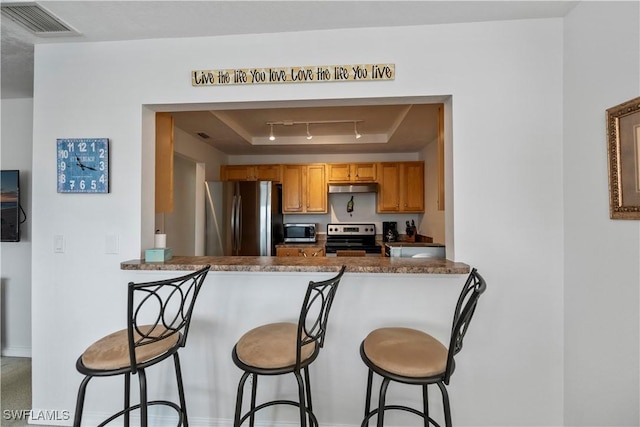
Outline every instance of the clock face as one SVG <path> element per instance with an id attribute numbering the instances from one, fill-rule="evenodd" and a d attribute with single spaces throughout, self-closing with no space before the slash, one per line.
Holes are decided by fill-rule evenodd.
<path id="1" fill-rule="evenodd" d="M 62 193 L 109 193 L 109 142 L 107 138 L 73 138 L 71 139 L 57 139 L 57 192 Z"/>

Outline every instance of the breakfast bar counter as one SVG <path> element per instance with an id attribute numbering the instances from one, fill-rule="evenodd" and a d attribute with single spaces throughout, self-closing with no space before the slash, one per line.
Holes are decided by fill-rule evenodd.
<path id="1" fill-rule="evenodd" d="M 146 262 L 142 260 L 129 260 L 121 263 L 121 270 L 148 270 L 186 271 L 195 270 L 208 263 L 211 267 L 209 271 L 264 272 L 337 272 L 342 265 L 347 265 L 347 272 L 364 273 L 426 274 L 467 274 L 470 270 L 469 265 L 440 258 L 426 258 L 420 259 L 384 257 L 317 257 L 311 258 L 303 257 L 235 256 L 177 256 L 165 262 Z"/>

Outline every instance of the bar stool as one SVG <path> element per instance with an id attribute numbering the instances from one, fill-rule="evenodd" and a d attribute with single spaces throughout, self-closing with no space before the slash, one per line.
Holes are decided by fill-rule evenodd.
<path id="1" fill-rule="evenodd" d="M 139 409 L 141 418 L 140 425 L 146 427 L 148 422 L 148 405 L 163 405 L 171 407 L 176 410 L 179 416 L 179 426 L 188 426 L 187 413 L 178 350 L 185 346 L 195 301 L 210 267 L 208 264 L 200 270 L 177 278 L 136 284 L 132 282 L 128 283 L 127 328 L 108 335 L 97 341 L 87 348 L 77 360 L 76 369 L 85 376 L 80 385 L 77 398 L 74 427 L 80 427 L 86 390 L 89 381 L 95 377 L 124 376 L 124 409 L 104 420 L 99 426 L 103 426 L 124 415 L 124 425 L 129 426 L 130 412 Z M 180 404 L 164 400 L 147 401 L 146 369 L 170 357 L 173 357 Z M 140 394 L 140 404 L 130 405 L 130 384 L 132 375 L 138 374 Z"/>
<path id="2" fill-rule="evenodd" d="M 272 323 L 257 327 L 245 333 L 238 341 L 232 351 L 232 359 L 237 366 L 244 371 L 239 382 L 234 422 L 234 427 L 238 427 L 249 417 L 250 427 L 254 426 L 256 412 L 267 407 L 284 404 L 298 407 L 300 412 L 300 427 L 307 427 L 307 415 L 311 426 L 318 427 L 318 421 L 313 413 L 309 370 L 309 366 L 317 357 L 324 343 L 329 313 L 338 285 L 347 266 L 342 266 L 338 274 L 333 278 L 319 282 L 309 281 L 298 323 Z M 256 394 L 259 375 L 281 375 L 294 373 L 298 386 L 298 401 L 288 400 L 274 400 L 256 406 Z M 249 377 L 252 377 L 250 410 L 243 415 L 242 408 L 244 385 Z M 304 372 L 304 380 L 300 372 Z"/>
<path id="3" fill-rule="evenodd" d="M 388 327 L 374 330 L 365 338 L 360 347 L 360 353 L 363 361 L 369 367 L 365 407 L 365 416 L 361 426 L 368 426 L 369 419 L 377 414 L 377 426 L 382 427 L 384 423 L 384 411 L 389 410 L 400 410 L 412 413 L 423 418 L 425 427 L 432 423 L 439 426 L 429 415 L 427 385 L 436 384 L 440 389 L 443 401 L 445 426 L 452 427 L 449 398 L 446 388 L 455 367 L 454 356 L 461 351 L 463 341 L 480 296 L 486 289 L 485 281 L 474 267 L 468 277 L 460 295 L 455 309 L 452 330 L 448 349 L 435 338 L 424 332 L 410 328 Z M 390 381 L 421 386 L 423 394 L 423 411 L 401 405 L 387 405 L 385 399 Z M 383 377 L 380 389 L 378 407 L 371 410 L 372 381 L 374 372 Z"/>

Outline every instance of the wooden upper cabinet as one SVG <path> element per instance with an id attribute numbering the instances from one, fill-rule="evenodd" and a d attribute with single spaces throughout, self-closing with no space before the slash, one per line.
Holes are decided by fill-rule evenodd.
<path id="1" fill-rule="evenodd" d="M 328 191 L 326 183 L 326 171 L 325 164 L 307 165 L 306 182 L 306 189 L 303 193 L 306 197 L 306 213 L 327 213 L 328 211 L 327 207 Z"/>
<path id="2" fill-rule="evenodd" d="M 310 164 L 308 165 L 282 165 L 282 182 L 283 186 L 282 203 L 283 213 L 327 213 L 327 194 L 325 164 Z"/>
<path id="3" fill-rule="evenodd" d="M 405 162 L 401 163 L 400 173 L 401 211 L 406 212 L 424 212 L 424 162 Z"/>
<path id="4" fill-rule="evenodd" d="M 281 165 L 222 165 L 220 175 L 222 181 L 270 181 L 281 182 Z"/>
<path id="5" fill-rule="evenodd" d="M 376 163 L 329 163 L 327 166 L 327 182 L 376 182 Z"/>
<path id="6" fill-rule="evenodd" d="M 378 212 L 398 212 L 400 209 L 400 196 L 399 185 L 400 187 L 399 172 L 400 168 L 399 163 L 381 163 L 379 166 L 379 171 L 378 180 L 380 185 L 377 198 L 378 202 Z"/>
<path id="7" fill-rule="evenodd" d="M 282 182 L 282 208 L 284 213 L 300 213 L 304 212 L 303 195 L 303 184 L 304 166 L 300 165 L 283 165 Z"/>
<path id="8" fill-rule="evenodd" d="M 156 145 L 155 168 L 155 212 L 159 213 L 172 212 L 174 201 L 174 126 L 173 116 L 169 113 L 156 113 Z"/>
<path id="9" fill-rule="evenodd" d="M 415 162 L 398 162 L 380 163 L 378 180 L 380 184 L 378 196 L 378 206 L 377 211 L 381 213 L 390 212 L 413 212 L 417 213 L 424 212 L 424 162 L 419 161 Z"/>

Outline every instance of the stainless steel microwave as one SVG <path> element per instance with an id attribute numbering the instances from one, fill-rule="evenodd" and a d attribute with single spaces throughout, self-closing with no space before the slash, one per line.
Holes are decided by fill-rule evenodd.
<path id="1" fill-rule="evenodd" d="M 306 223 L 284 223 L 284 243 L 305 242 L 316 242 L 316 224 Z"/>

